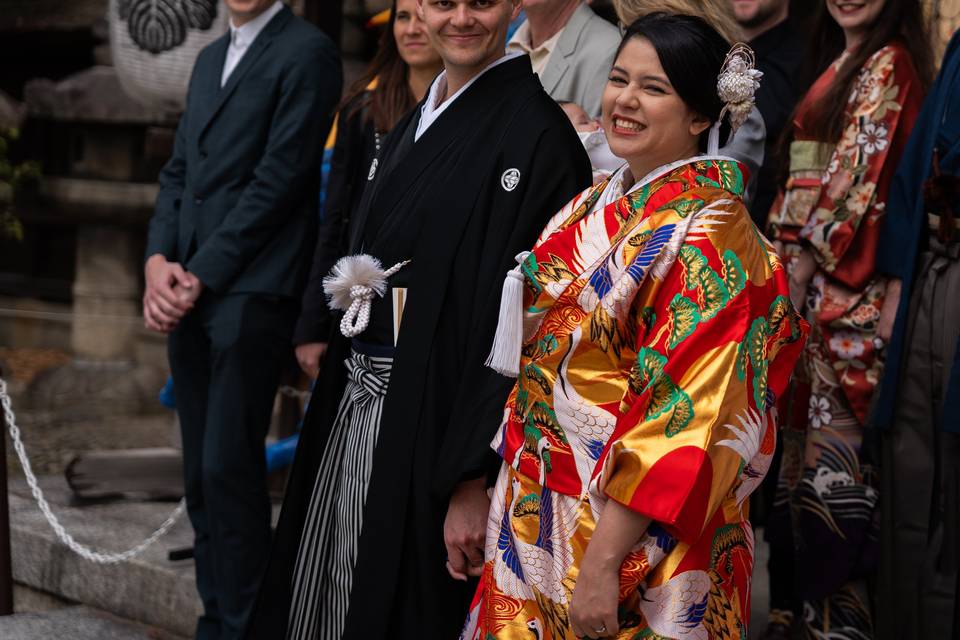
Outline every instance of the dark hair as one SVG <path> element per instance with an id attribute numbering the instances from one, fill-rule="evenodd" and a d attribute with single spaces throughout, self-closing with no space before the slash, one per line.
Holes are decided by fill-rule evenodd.
<path id="1" fill-rule="evenodd" d="M 400 55 L 394 35 L 394 25 L 396 20 L 397 2 L 393 0 L 389 20 L 381 35 L 377 51 L 363 75 L 349 86 L 339 108 L 348 110 L 343 113 L 343 117 L 349 117 L 361 110 L 365 111 L 364 122 L 372 121 L 375 129 L 382 133 L 390 131 L 403 115 L 415 106 L 416 100 L 409 87 L 408 78 L 409 67 Z M 374 79 L 378 82 L 374 91 L 368 91 L 367 88 Z M 363 97 L 357 100 L 358 95 Z"/>
<path id="2" fill-rule="evenodd" d="M 627 27 L 617 52 L 615 61 L 629 41 L 635 38 L 642 38 L 651 43 L 673 88 L 688 107 L 709 120 L 711 125 L 717 121 L 724 106 L 717 93 L 717 80 L 730 46 L 723 36 L 701 17 L 657 12 L 642 16 Z M 729 137 L 730 127 L 729 122 L 725 120 L 721 126 L 720 140 L 724 141 Z M 700 142 L 701 151 L 705 150 L 709 129 L 701 135 Z"/>
<path id="3" fill-rule="evenodd" d="M 829 89 L 813 107 L 805 127 L 815 139 L 827 142 L 838 142 L 843 133 L 845 108 L 861 69 L 869 58 L 882 48 L 899 39 L 908 52 L 925 90 L 929 87 L 933 74 L 932 54 L 919 0 L 885 0 L 883 7 L 860 47 L 849 55 L 843 63 Z M 812 23 L 812 65 L 807 71 L 808 86 L 828 68 L 842 53 L 846 45 L 843 31 L 830 14 L 822 0 Z"/>

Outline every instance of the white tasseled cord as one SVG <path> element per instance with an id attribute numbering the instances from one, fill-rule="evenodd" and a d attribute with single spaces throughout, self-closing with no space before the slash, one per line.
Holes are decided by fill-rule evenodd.
<path id="1" fill-rule="evenodd" d="M 341 333 L 346 337 L 351 338 L 361 334 L 369 325 L 372 301 L 377 296 L 383 296 L 387 288 L 387 279 L 408 264 L 409 260 L 398 263 L 385 271 L 377 259 L 365 254 L 347 256 L 338 261 L 323 282 L 324 290 L 329 299 L 329 307 L 346 312 L 340 323 Z"/>
<path id="2" fill-rule="evenodd" d="M 530 252 L 524 252 L 515 256 L 518 266 L 508 272 L 503 285 L 498 323 L 493 345 L 485 364 L 504 376 L 516 378 L 519 373 L 520 358 L 523 340 L 523 280 L 522 265 Z"/>

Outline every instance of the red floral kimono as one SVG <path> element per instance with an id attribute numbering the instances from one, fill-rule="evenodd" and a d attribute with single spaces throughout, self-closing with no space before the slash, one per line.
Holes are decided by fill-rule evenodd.
<path id="1" fill-rule="evenodd" d="M 870 631 L 869 612 L 863 593 L 844 584 L 861 569 L 872 547 L 868 536 L 878 498 L 871 468 L 860 461 L 861 430 L 884 364 L 874 341 L 887 281 L 875 273 L 875 257 L 887 192 L 922 102 L 922 86 L 905 47 L 896 41 L 876 52 L 863 66 L 849 98 L 842 137 L 836 144 L 813 140 L 805 126 L 812 110 L 831 85 L 846 54 L 830 66 L 811 88 L 798 109 L 790 155 L 790 177 L 770 212 L 770 238 L 783 242 L 789 271 L 803 246 L 812 253 L 818 267 L 808 289 L 807 316 L 814 327 L 782 411 L 786 414 L 782 465 L 775 509 L 767 531 L 775 553 L 793 554 L 794 546 L 803 550 L 796 560 L 796 582 L 808 607 L 804 625 L 837 638 L 861 638 Z M 792 534 L 803 540 L 791 543 Z"/>
<path id="2" fill-rule="evenodd" d="M 785 273 L 771 246 L 753 225 L 741 199 L 744 183 L 741 165 L 730 159 L 695 158 L 664 167 L 623 196 L 621 173 L 580 195 L 556 215 L 522 265 L 525 285 L 524 344 L 517 383 L 509 396 L 501 429 L 492 445 L 505 460 L 494 493 L 488 525 L 484 571 L 462 638 L 575 639 L 568 622 L 568 607 L 584 553 L 606 500 L 613 499 L 654 521 L 620 568 L 621 638 L 746 638 L 753 557 L 753 532 L 747 517 L 747 499 L 768 470 L 775 443 L 775 404 L 798 357 L 807 327 L 789 303 Z"/>

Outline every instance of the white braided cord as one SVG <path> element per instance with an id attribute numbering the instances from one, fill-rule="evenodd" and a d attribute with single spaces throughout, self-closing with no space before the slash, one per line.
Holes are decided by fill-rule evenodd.
<path id="1" fill-rule="evenodd" d="M 25 451 L 7 390 L 7 382 L 0 377 L 0 401 L 14 448 L 33 496 L 40 510 L 59 540 L 76 554 L 91 562 L 109 565 L 122 563 L 141 554 L 169 531 L 185 511 L 186 503 L 184 498 L 156 531 L 137 545 L 123 552 L 113 553 L 94 550 L 79 543 L 65 529 L 51 509 L 37 481 Z"/>
<path id="2" fill-rule="evenodd" d="M 369 325 L 372 303 L 373 299 L 380 294 L 374 287 L 363 285 L 355 285 L 350 288 L 349 295 L 351 299 L 351 303 L 340 322 L 340 331 L 345 337 L 352 338 L 362 333 Z M 411 261 L 407 260 L 396 264 L 383 272 L 383 279 L 388 278 L 396 273 Z"/>

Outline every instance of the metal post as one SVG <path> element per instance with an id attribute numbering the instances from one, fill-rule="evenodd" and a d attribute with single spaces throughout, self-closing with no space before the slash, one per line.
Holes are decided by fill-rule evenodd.
<path id="1" fill-rule="evenodd" d="M 13 615 L 13 586 L 8 496 L 6 446 L 6 434 L 7 428 L 5 414 L 0 410 L 0 616 Z M 2 369 L 0 370 L 0 379 L 3 375 Z"/>

